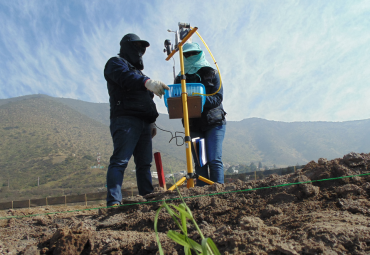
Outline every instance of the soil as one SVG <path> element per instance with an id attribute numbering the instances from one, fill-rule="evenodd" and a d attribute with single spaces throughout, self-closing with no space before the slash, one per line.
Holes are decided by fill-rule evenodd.
<path id="1" fill-rule="evenodd" d="M 190 189 L 183 187 L 179 188 L 184 197 L 197 196 L 185 199 L 204 235 L 212 239 L 222 254 L 370 254 L 370 175 L 357 176 L 332 180 L 313 181 L 317 180 L 370 173 L 370 154 L 349 153 L 342 158 L 332 160 L 320 159 L 316 162 L 312 161 L 299 171 L 282 176 L 272 175 L 263 180 L 245 181 L 238 180 L 233 183 L 211 185 L 201 188 L 197 187 Z M 0 254 L 158 254 L 158 249 L 154 229 L 154 217 L 162 202 L 157 202 L 134 205 L 130 205 L 123 205 L 119 207 L 75 211 L 66 213 L 66 210 L 87 209 L 83 206 L 67 207 L 48 206 L 48 207 L 0 211 L 0 217 L 40 214 L 35 216 L 0 220 Z M 166 212 L 162 211 L 159 216 L 158 227 L 161 243 L 166 254 L 184 254 L 182 247 L 166 237 L 167 230 L 177 230 L 174 222 Z M 136 197 L 136 201 L 154 201 L 178 197 L 177 192 L 159 191 L 144 197 Z M 190 237 L 200 243 L 199 235 L 193 226 L 189 226 Z M 269 187 L 298 182 L 308 182 L 304 183 L 269 188 Z M 180 204 L 180 200 L 171 200 L 167 203 Z M 245 190 L 240 192 L 232 191 Z"/>

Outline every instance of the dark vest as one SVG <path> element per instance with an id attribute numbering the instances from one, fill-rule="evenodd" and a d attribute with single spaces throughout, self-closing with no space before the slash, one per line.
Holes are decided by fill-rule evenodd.
<path id="1" fill-rule="evenodd" d="M 110 108 L 111 106 L 110 119 L 115 118 L 121 116 L 133 116 L 141 119 L 150 123 L 153 123 L 159 115 L 157 111 L 156 106 L 153 100 L 154 94 L 148 90 L 144 90 L 134 91 L 127 90 L 116 84 L 113 84 L 108 82 L 108 86 L 114 86 L 114 93 L 110 93 Z M 137 69 L 126 60 L 119 57 L 129 68 L 131 72 L 132 71 L 143 76 L 145 76 L 141 71 Z"/>

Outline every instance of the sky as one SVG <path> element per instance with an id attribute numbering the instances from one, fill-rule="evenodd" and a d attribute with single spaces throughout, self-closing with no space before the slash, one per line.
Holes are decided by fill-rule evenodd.
<path id="1" fill-rule="evenodd" d="M 206 42 L 217 62 L 221 73 L 224 91 L 224 105 L 228 120 L 235 121 L 254 117 L 277 121 L 291 122 L 302 121 L 345 121 L 370 119 L 370 1 L 326 0 L 281 1 L 269 0 L 218 0 L 188 1 L 150 0 L 77 1 L 35 0 L 19 1 L 0 0 L 0 100 L 32 94 L 44 94 L 55 97 L 71 98 L 96 103 L 109 103 L 109 98 L 103 73 L 107 60 L 119 53 L 119 41 L 126 33 L 134 33 L 151 44 L 144 56 L 144 73 L 152 79 L 160 80 L 167 84 L 173 84 L 173 60 L 165 61 L 166 55 L 163 51 L 165 38 L 174 42 L 174 34 L 166 30 L 178 30 L 178 22 L 185 22 L 196 28 Z M 193 35 L 193 41 L 198 42 L 205 51 L 207 60 L 215 67 L 209 54 L 197 35 Z M 167 113 L 163 99 L 154 98 L 159 112 Z M 179 72 L 179 57 L 177 53 L 174 57 L 176 72 Z"/>

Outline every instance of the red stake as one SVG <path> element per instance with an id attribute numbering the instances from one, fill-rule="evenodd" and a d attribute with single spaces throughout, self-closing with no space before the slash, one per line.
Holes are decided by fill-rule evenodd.
<path id="1" fill-rule="evenodd" d="M 155 152 L 154 155 L 156 166 L 159 182 L 160 187 L 162 187 L 166 192 L 167 190 L 165 179 L 162 163 L 161 158 L 160 152 Z"/>

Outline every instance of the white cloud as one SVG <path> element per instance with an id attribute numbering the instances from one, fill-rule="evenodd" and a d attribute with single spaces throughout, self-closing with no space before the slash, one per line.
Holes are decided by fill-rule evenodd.
<path id="1" fill-rule="evenodd" d="M 219 65 L 224 83 L 224 105 L 230 120 L 237 120 L 254 117 L 285 121 L 338 121 L 370 118 L 368 98 L 370 74 L 370 60 L 367 56 L 370 51 L 370 3 L 366 1 L 349 2 L 344 1 L 194 1 L 184 3 L 169 1 L 132 2 L 122 1 L 91 1 L 84 3 L 48 1 L 44 3 L 37 1 L 13 1 L 0 4 L 0 20 L 4 27 L 0 31 L 0 56 L 5 60 L 0 63 L 1 84 L 0 99 L 28 94 L 44 93 L 54 96 L 74 98 L 94 102 L 109 102 L 103 72 L 105 62 L 119 51 L 119 41 L 125 33 L 133 32 L 152 43 L 144 57 L 145 73 L 153 79 L 159 79 L 169 84 L 173 82 L 172 68 L 173 62 L 164 60 L 166 56 L 162 51 L 164 39 L 169 39 L 173 42 L 174 36 L 166 29 L 177 29 L 177 22 L 188 22 L 197 27 L 214 55 Z M 156 99 L 159 111 L 166 112 L 163 100 Z M 176 72 L 180 71 L 176 54 Z"/>

